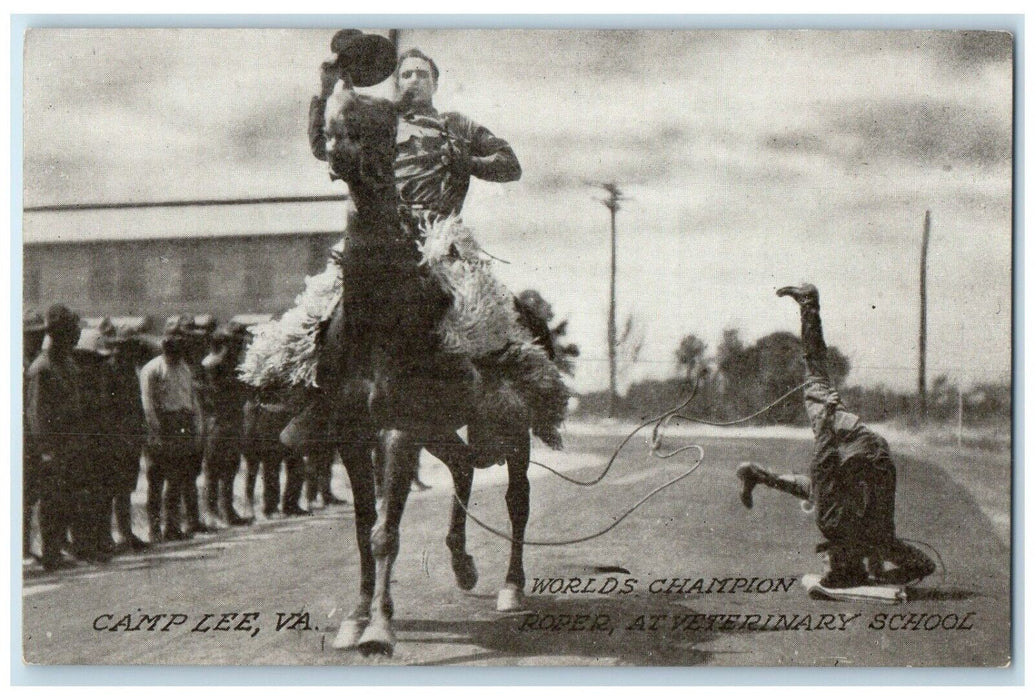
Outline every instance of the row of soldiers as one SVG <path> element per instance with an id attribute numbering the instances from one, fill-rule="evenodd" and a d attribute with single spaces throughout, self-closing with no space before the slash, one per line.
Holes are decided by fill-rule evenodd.
<path id="1" fill-rule="evenodd" d="M 314 447 L 307 455 L 293 454 L 280 444 L 278 434 L 293 414 L 284 405 L 259 401 L 235 376 L 236 360 L 249 338 L 247 327 L 238 323 L 198 325 L 194 317 L 186 314 L 168 320 L 160 340 L 106 321 L 97 329 L 83 329 L 79 316 L 63 305 L 55 304 L 44 315 L 28 313 L 23 323 L 24 375 L 24 467 L 23 556 L 33 558 L 31 529 L 35 510 L 41 543 L 38 559 L 47 571 L 74 566 L 76 561 L 105 562 L 119 550 L 114 535 L 118 535 L 123 550 L 142 550 L 157 542 L 182 540 L 223 527 L 245 525 L 254 521 L 254 498 L 260 466 L 263 473 L 263 514 L 307 515 L 318 497 L 327 505 L 345 503 L 333 495 L 330 486 L 333 452 L 328 445 Z M 146 464 L 148 542 L 135 535 L 132 528 L 131 495 L 138 485 L 142 455 Z M 243 455 L 246 463 L 247 497 L 253 511 L 249 517 L 238 512 L 232 494 Z M 280 473 L 283 464 L 286 480 L 281 506 Z M 299 506 L 304 491 L 310 510 Z"/>

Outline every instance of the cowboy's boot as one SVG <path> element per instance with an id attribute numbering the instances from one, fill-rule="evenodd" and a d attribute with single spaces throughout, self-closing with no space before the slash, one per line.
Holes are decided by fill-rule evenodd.
<path id="1" fill-rule="evenodd" d="M 804 500 L 810 497 L 809 489 L 804 479 L 797 478 L 793 475 L 779 475 L 767 470 L 754 462 L 744 462 L 737 468 L 736 475 L 742 482 L 741 500 L 744 506 L 749 509 L 753 507 L 753 491 L 756 485 L 760 483 L 766 486 L 792 495 Z"/>
<path id="2" fill-rule="evenodd" d="M 819 300 L 819 296 L 818 289 L 810 283 L 803 283 L 798 286 L 786 286 L 777 290 L 776 295 L 779 297 L 791 296 L 799 305 L 804 305 L 809 304 L 818 306 Z"/>

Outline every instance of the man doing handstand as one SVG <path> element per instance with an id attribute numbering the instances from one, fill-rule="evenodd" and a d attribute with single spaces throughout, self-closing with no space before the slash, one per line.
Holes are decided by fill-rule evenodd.
<path id="1" fill-rule="evenodd" d="M 872 575 L 875 582 L 902 585 L 918 581 L 934 572 L 935 564 L 924 553 L 896 537 L 894 519 L 896 472 L 887 441 L 864 425 L 858 416 L 846 411 L 829 378 L 826 365 L 826 350 L 819 312 L 819 293 L 814 285 L 780 288 L 776 295 L 792 297 L 800 306 L 801 334 L 806 366 L 804 394 L 805 407 L 815 438 L 816 448 L 808 476 L 793 474 L 775 474 L 754 463 L 746 462 L 738 468 L 737 475 L 743 482 L 741 500 L 747 508 L 752 508 L 754 486 L 761 484 L 811 502 L 815 508 L 817 526 L 827 541 L 817 546 L 817 551 L 827 551 L 830 569 L 819 583 L 827 588 L 844 588 L 868 584 Z M 894 566 L 885 571 L 885 562 Z"/>

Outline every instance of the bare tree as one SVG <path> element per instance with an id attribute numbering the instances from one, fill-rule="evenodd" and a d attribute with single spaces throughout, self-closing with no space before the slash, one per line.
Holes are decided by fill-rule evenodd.
<path id="1" fill-rule="evenodd" d="M 625 320 L 622 331 L 616 342 L 616 375 L 624 379 L 635 365 L 639 358 L 646 340 L 646 330 L 642 322 L 636 316 L 628 315 Z"/>

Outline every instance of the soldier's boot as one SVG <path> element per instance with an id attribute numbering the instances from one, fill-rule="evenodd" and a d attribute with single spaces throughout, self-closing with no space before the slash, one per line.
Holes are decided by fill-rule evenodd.
<path id="1" fill-rule="evenodd" d="M 820 585 L 829 588 L 848 588 L 865 585 L 869 582 L 868 574 L 865 565 L 862 551 L 852 546 L 831 544 L 826 549 L 829 565 L 829 570 L 820 581 Z"/>
<path id="2" fill-rule="evenodd" d="M 741 500 L 744 506 L 749 509 L 753 507 L 753 490 L 759 484 L 793 495 L 803 500 L 807 500 L 810 496 L 807 478 L 794 475 L 780 475 L 765 469 L 756 463 L 750 462 L 743 462 L 738 468 L 736 472 L 737 477 L 742 481 Z"/>
<path id="3" fill-rule="evenodd" d="M 305 466 L 303 458 L 293 455 L 288 455 L 284 461 L 286 475 L 282 513 L 286 516 L 308 516 L 313 513 L 300 507 L 299 502 L 303 494 L 303 490 L 305 474 Z"/>
<path id="4" fill-rule="evenodd" d="M 341 505 L 348 505 L 349 501 L 346 499 L 339 498 L 335 496 L 330 488 L 322 490 L 322 497 L 324 506 Z"/>
<path id="5" fill-rule="evenodd" d="M 916 583 L 934 573 L 937 567 L 934 561 L 925 553 L 918 548 L 906 543 L 901 540 L 896 540 L 890 547 L 883 552 L 883 557 L 896 568 L 876 575 L 877 580 L 895 585 L 907 585 Z"/>
<path id="6" fill-rule="evenodd" d="M 206 468 L 204 494 L 204 503 L 208 518 L 208 522 L 218 530 L 220 513 L 219 494 L 220 487 L 219 480 L 215 475 L 215 470 L 210 467 L 206 463 Z"/>
<path id="7" fill-rule="evenodd" d="M 252 520 L 239 514 L 234 507 L 233 498 L 233 476 L 223 480 L 218 484 L 219 490 L 218 498 L 220 502 L 216 512 L 221 512 L 225 514 L 227 524 L 231 526 L 240 526 L 250 524 Z"/>
<path id="8" fill-rule="evenodd" d="M 306 501 L 309 505 L 310 510 L 315 509 L 315 503 L 319 494 L 319 490 L 317 482 L 318 479 L 309 465 L 307 465 L 307 472 L 304 485 L 304 496 Z"/>
<path id="9" fill-rule="evenodd" d="M 148 520 L 149 538 L 150 543 L 155 544 L 163 541 L 161 522 L 162 503 L 161 500 L 161 489 L 159 488 L 158 502 L 154 502 L 155 499 L 149 498 L 146 507 Z"/>
<path id="10" fill-rule="evenodd" d="M 245 454 L 245 464 L 246 498 L 251 516 L 249 519 L 254 521 L 256 512 L 255 507 L 255 494 L 260 466 L 260 460 L 255 454 Z"/>
<path id="11" fill-rule="evenodd" d="M 125 547 L 135 548 L 133 540 L 141 542 L 133 533 L 132 528 L 131 506 L 129 497 L 126 494 L 120 493 L 114 496 L 113 501 L 113 510 L 117 529 L 121 535 Z"/>
<path id="12" fill-rule="evenodd" d="M 777 290 L 776 295 L 780 297 L 788 296 L 792 298 L 800 305 L 813 305 L 818 306 L 819 302 L 819 296 L 818 289 L 813 285 L 809 283 L 803 283 L 798 286 L 786 286 Z"/>

